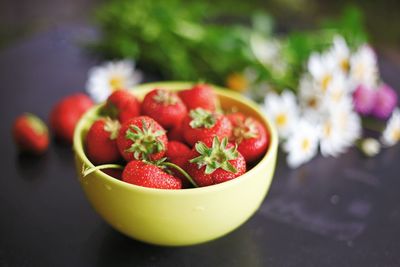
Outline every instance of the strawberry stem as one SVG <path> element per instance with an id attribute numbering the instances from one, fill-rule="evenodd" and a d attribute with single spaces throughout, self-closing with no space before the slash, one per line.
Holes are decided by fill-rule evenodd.
<path id="1" fill-rule="evenodd" d="M 187 172 L 177 165 L 173 163 L 169 162 L 163 162 L 162 165 L 169 167 L 175 168 L 178 171 L 195 187 L 199 187 L 198 186 L 194 180 L 192 178 Z"/>
<path id="2" fill-rule="evenodd" d="M 100 165 L 89 168 L 84 168 L 82 169 L 82 173 L 83 177 L 85 177 L 90 174 L 94 172 L 95 171 L 105 169 L 124 169 L 124 167 L 118 164 L 103 164 L 105 165 Z"/>

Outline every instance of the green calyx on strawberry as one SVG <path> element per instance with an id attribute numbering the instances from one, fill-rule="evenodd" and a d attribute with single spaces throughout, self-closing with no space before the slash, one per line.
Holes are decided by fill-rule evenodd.
<path id="1" fill-rule="evenodd" d="M 257 126 L 253 119 L 251 118 L 247 118 L 243 120 L 237 120 L 232 132 L 233 138 L 239 145 L 244 139 L 258 138 L 258 131 Z"/>
<path id="2" fill-rule="evenodd" d="M 201 155 L 189 161 L 192 163 L 196 163 L 199 169 L 204 166 L 206 166 L 205 171 L 206 174 L 210 174 L 219 168 L 233 173 L 237 172 L 236 168 L 228 161 L 233 160 L 237 158 L 238 154 L 237 147 L 235 146 L 228 148 L 228 138 L 223 138 L 221 142 L 218 137 L 214 137 L 211 147 L 207 147 L 203 142 L 196 143 L 195 147 L 196 151 Z"/>
<path id="3" fill-rule="evenodd" d="M 128 152 L 133 153 L 134 158 L 138 160 L 141 158 L 148 160 L 148 155 L 160 152 L 165 150 L 164 143 L 157 138 L 165 135 L 165 131 L 161 130 L 154 130 L 154 124 L 152 124 L 148 127 L 143 119 L 142 121 L 142 129 L 136 125 L 131 125 L 129 129 L 126 131 L 125 138 L 129 140 L 132 140 L 133 144 L 129 148 L 124 151 Z"/>
<path id="4" fill-rule="evenodd" d="M 165 90 L 157 90 L 156 94 L 153 96 L 153 100 L 157 102 L 158 103 L 168 106 L 169 105 L 175 105 L 179 100 L 177 97 L 177 95 L 172 93 Z"/>
<path id="5" fill-rule="evenodd" d="M 121 125 L 118 120 L 112 120 L 111 118 L 107 117 L 105 120 L 104 130 L 110 134 L 109 138 L 112 140 L 115 140 L 118 136 L 119 130 L 121 126 Z"/>
<path id="6" fill-rule="evenodd" d="M 40 135 L 45 134 L 47 135 L 48 134 L 48 130 L 46 124 L 40 119 L 37 116 L 30 113 L 25 113 L 24 115 L 28 123 L 36 133 Z"/>
<path id="7" fill-rule="evenodd" d="M 216 121 L 216 118 L 212 112 L 201 108 L 197 108 L 195 109 L 190 111 L 189 115 L 192 120 L 191 119 L 190 126 L 193 128 L 203 128 L 201 127 L 207 128 L 211 128 L 215 125 Z"/>

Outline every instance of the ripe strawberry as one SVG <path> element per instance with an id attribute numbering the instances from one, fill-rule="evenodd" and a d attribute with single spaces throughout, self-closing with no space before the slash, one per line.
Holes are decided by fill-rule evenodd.
<path id="1" fill-rule="evenodd" d="M 140 186 L 152 188 L 167 189 L 182 189 L 182 183 L 180 179 L 173 176 L 165 172 L 157 166 L 149 163 L 137 160 L 131 160 L 126 166 L 122 174 L 122 180 L 128 183 L 134 184 Z"/>
<path id="2" fill-rule="evenodd" d="M 43 153 L 47 150 L 49 143 L 48 129 L 41 119 L 34 115 L 29 113 L 24 114 L 19 116 L 15 121 L 13 127 L 13 134 L 14 140 L 17 146 L 21 152 L 24 152 L 38 155 Z"/>
<path id="3" fill-rule="evenodd" d="M 188 164 L 186 164 L 186 170 L 199 186 L 206 186 L 221 183 L 235 178 L 245 173 L 246 171 L 246 163 L 242 155 L 237 150 L 233 144 L 229 143 L 227 138 L 223 138 L 221 142 L 217 136 L 213 138 L 208 138 L 197 143 L 191 152 L 190 157 L 191 158 Z"/>
<path id="4" fill-rule="evenodd" d="M 122 125 L 117 138 L 117 142 L 118 148 L 121 154 L 126 161 L 145 159 L 146 160 L 158 160 L 162 158 L 166 152 L 168 141 L 163 127 L 150 117 L 144 116 L 140 116 L 128 120 L 124 123 Z"/>
<path id="5" fill-rule="evenodd" d="M 251 117 L 246 117 L 241 113 L 238 112 L 227 115 L 228 119 L 232 122 L 233 127 L 232 134 L 230 141 L 238 144 L 238 151 L 242 154 L 245 159 L 247 163 L 253 163 L 266 153 L 269 143 L 269 135 L 267 131 L 263 125 L 257 120 Z"/>
<path id="6" fill-rule="evenodd" d="M 86 139 L 86 151 L 89 159 L 96 165 L 108 163 L 113 163 L 118 161 L 121 157 L 117 145 L 116 140 L 120 126 L 119 122 L 117 120 L 113 120 L 109 118 L 102 118 L 95 121 L 92 125 L 87 134 Z"/>
<path id="7" fill-rule="evenodd" d="M 182 101 L 176 93 L 168 91 L 161 89 L 154 89 L 146 95 L 142 103 L 142 114 L 153 118 L 165 128 L 168 129 L 176 125 L 179 125 L 184 117 L 186 116 L 187 111 L 186 107 Z"/>
<path id="8" fill-rule="evenodd" d="M 71 95 L 64 98 L 56 104 L 51 112 L 50 117 L 50 125 L 56 137 L 61 140 L 72 144 L 74 130 L 77 123 L 81 117 L 87 110 L 93 106 L 93 101 L 86 95 L 82 93 L 76 93 Z"/>
<path id="9" fill-rule="evenodd" d="M 193 146 L 197 141 L 205 139 L 209 137 L 218 136 L 222 138 L 231 136 L 232 129 L 232 125 L 228 118 L 222 115 L 214 113 L 210 111 L 199 108 L 195 109 L 196 110 L 191 110 L 185 118 L 182 123 L 182 127 L 183 135 L 185 140 L 189 145 Z"/>
<path id="10" fill-rule="evenodd" d="M 105 114 L 110 116 L 113 118 L 117 118 L 122 123 L 132 118 L 140 115 L 140 102 L 133 94 L 126 90 L 121 89 L 112 93 L 108 98 L 106 102 L 105 108 Z"/>
<path id="11" fill-rule="evenodd" d="M 187 154 L 191 151 L 189 147 L 183 143 L 176 141 L 169 141 L 168 144 L 167 149 L 166 156 L 171 160 L 175 158 L 183 156 Z"/>
<path id="12" fill-rule="evenodd" d="M 191 151 L 191 150 L 188 146 L 183 143 L 176 141 L 169 141 L 168 144 L 168 148 L 166 154 L 168 161 L 178 166 L 184 170 L 185 166 L 189 159 L 189 155 Z M 183 188 L 187 188 L 191 186 L 191 184 L 189 180 L 180 172 L 173 168 L 169 168 L 171 172 L 175 177 L 179 177 L 182 181 L 182 184 Z"/>
<path id="13" fill-rule="evenodd" d="M 217 100 L 218 102 L 217 96 L 213 90 L 210 85 L 204 84 L 198 84 L 189 89 L 178 92 L 179 96 L 182 100 L 186 106 L 188 110 L 199 108 L 201 108 L 212 111 L 215 111 L 217 106 Z"/>

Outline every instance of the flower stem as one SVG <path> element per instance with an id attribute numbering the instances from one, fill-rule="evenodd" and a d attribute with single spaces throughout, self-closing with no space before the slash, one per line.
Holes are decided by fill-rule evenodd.
<path id="1" fill-rule="evenodd" d="M 169 167 L 175 168 L 178 171 L 195 187 L 199 187 L 198 186 L 194 180 L 192 178 L 187 172 L 177 165 L 173 163 L 169 162 L 163 162 L 162 165 Z"/>
<path id="2" fill-rule="evenodd" d="M 95 171 L 105 169 L 123 169 L 124 167 L 120 165 L 116 164 L 103 164 L 105 165 L 100 165 L 89 168 L 83 168 L 82 173 L 83 177 L 85 177 L 90 174 L 94 172 Z"/>

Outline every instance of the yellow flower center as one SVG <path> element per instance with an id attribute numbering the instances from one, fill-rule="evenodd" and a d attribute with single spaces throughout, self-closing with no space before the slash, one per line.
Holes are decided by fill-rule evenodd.
<path id="1" fill-rule="evenodd" d="M 316 97 L 313 97 L 311 98 L 307 101 L 308 108 L 309 107 L 314 109 L 317 108 L 318 101 L 317 101 Z"/>
<path id="2" fill-rule="evenodd" d="M 361 79 L 363 75 L 364 71 L 365 73 L 365 68 L 363 64 L 358 64 L 355 69 L 354 74 L 354 75 L 357 79 Z"/>
<path id="3" fill-rule="evenodd" d="M 345 58 L 341 60 L 340 65 L 340 66 L 345 73 L 347 73 L 350 68 L 349 60 L 346 58 Z"/>
<path id="4" fill-rule="evenodd" d="M 325 136 L 330 136 L 332 131 L 332 127 L 331 123 L 325 123 L 323 131 Z"/>
<path id="5" fill-rule="evenodd" d="M 278 127 L 284 127 L 282 126 L 286 125 L 287 121 L 287 117 L 286 114 L 282 113 L 279 113 L 276 117 L 276 123 Z"/>
<path id="6" fill-rule="evenodd" d="M 328 86 L 332 79 L 332 75 L 328 74 L 326 75 L 325 75 L 321 81 L 321 84 L 323 92 L 325 92 L 326 91 Z"/>
<path id="7" fill-rule="evenodd" d="M 396 129 L 394 129 L 392 133 L 392 139 L 396 142 L 398 142 L 400 139 L 400 129 L 398 128 Z"/>
<path id="8" fill-rule="evenodd" d="M 231 73 L 227 78 L 226 83 L 227 87 L 233 90 L 241 92 L 245 91 L 248 87 L 248 81 L 244 75 L 240 73 Z"/>
<path id="9" fill-rule="evenodd" d="M 109 84 L 112 89 L 112 91 L 114 91 L 118 89 L 121 89 L 123 86 L 123 79 L 119 76 L 115 76 L 113 77 L 109 80 Z"/>
<path id="10" fill-rule="evenodd" d="M 339 90 L 337 90 L 333 92 L 332 95 L 332 100 L 335 102 L 340 102 L 341 98 L 342 100 L 343 95 L 343 91 Z"/>
<path id="11" fill-rule="evenodd" d="M 309 139 L 305 139 L 302 141 L 301 148 L 303 151 L 308 151 L 310 147 L 310 143 Z"/>

